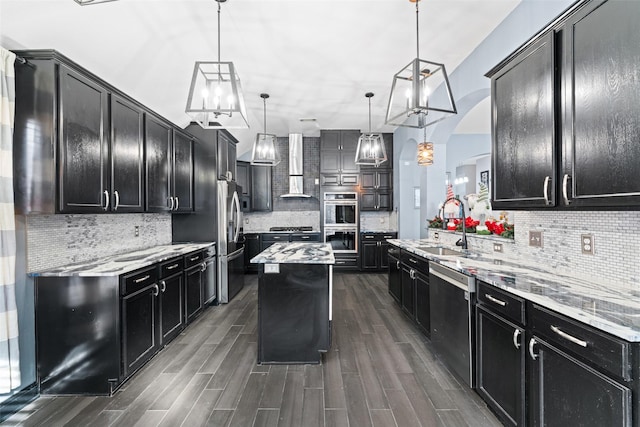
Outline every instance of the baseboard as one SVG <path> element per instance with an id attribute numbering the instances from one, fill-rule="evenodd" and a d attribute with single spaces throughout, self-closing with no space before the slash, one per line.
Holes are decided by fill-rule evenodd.
<path id="1" fill-rule="evenodd" d="M 35 383 L 11 396 L 0 404 L 0 423 L 4 422 L 8 418 L 12 415 L 18 412 L 29 403 L 38 397 L 38 390 L 37 386 Z"/>

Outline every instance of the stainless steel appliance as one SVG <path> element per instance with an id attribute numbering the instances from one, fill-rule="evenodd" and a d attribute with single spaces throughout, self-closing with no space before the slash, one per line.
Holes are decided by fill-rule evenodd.
<path id="1" fill-rule="evenodd" d="M 474 335 L 475 327 L 473 298 L 475 293 L 475 278 L 468 276 L 436 263 L 430 263 L 430 303 L 431 325 L 431 341 L 441 360 L 469 386 L 475 388 L 475 378 Z"/>
<path id="2" fill-rule="evenodd" d="M 353 192 L 324 192 L 324 225 L 326 226 L 349 225 L 357 227 L 358 219 L 358 208 L 357 193 Z"/>
<path id="3" fill-rule="evenodd" d="M 280 196 L 282 198 L 310 198 L 310 195 L 304 194 L 303 157 L 303 135 L 298 133 L 299 134 L 289 134 L 289 192 Z"/>
<path id="4" fill-rule="evenodd" d="M 334 253 L 357 253 L 358 245 L 358 233 L 356 228 L 339 228 L 325 226 L 324 235 L 324 243 L 330 243 Z"/>
<path id="5" fill-rule="evenodd" d="M 244 243 L 241 231 L 242 217 L 239 196 L 241 189 L 234 181 L 218 181 L 217 191 L 218 197 L 218 240 L 217 244 L 218 254 L 218 303 L 227 303 L 244 287 Z"/>

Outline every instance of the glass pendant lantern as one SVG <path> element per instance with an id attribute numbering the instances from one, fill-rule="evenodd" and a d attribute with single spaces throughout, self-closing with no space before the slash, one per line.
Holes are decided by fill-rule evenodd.
<path id="1" fill-rule="evenodd" d="M 369 128 L 367 133 L 362 133 L 358 141 L 356 152 L 355 163 L 359 165 L 371 165 L 377 167 L 381 164 L 387 161 L 387 156 L 383 136 L 379 133 L 371 133 L 371 99 L 374 95 L 371 91 L 365 94 L 369 101 Z"/>
<path id="2" fill-rule="evenodd" d="M 266 113 L 266 100 L 270 97 L 265 92 L 259 95 L 263 100 L 264 122 L 264 132 L 257 134 L 256 139 L 253 145 L 251 163 L 252 165 L 267 166 L 275 166 L 281 162 L 279 153 L 276 146 L 276 134 L 267 134 Z"/>

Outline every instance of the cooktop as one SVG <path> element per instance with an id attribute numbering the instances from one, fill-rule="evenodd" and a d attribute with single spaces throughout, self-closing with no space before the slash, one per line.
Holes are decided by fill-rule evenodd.
<path id="1" fill-rule="evenodd" d="M 276 232 L 290 231 L 294 232 L 301 231 L 313 231 L 313 230 L 312 226 L 285 226 L 283 227 L 272 227 L 271 226 L 270 231 L 278 231 Z"/>

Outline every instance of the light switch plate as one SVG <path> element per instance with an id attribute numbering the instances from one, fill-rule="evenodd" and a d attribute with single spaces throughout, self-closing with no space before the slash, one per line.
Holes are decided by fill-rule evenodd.
<path id="1" fill-rule="evenodd" d="M 581 237 L 581 250 L 582 254 L 590 255 L 594 255 L 594 238 L 592 234 L 582 234 Z"/>
<path id="2" fill-rule="evenodd" d="M 529 246 L 534 247 L 538 247 L 542 248 L 543 246 L 543 233 L 542 231 L 538 231 L 530 230 L 529 233 Z"/>
<path id="3" fill-rule="evenodd" d="M 267 274 L 275 274 L 279 273 L 279 264 L 269 264 L 265 263 L 264 266 L 264 273 Z"/>
<path id="4" fill-rule="evenodd" d="M 494 252 L 497 252 L 502 253 L 503 251 L 503 245 L 500 243 L 493 243 L 493 248 Z"/>

